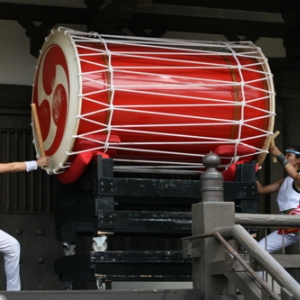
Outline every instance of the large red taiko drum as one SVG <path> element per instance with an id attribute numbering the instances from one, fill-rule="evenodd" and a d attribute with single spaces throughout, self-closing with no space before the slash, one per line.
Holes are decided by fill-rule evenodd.
<path id="1" fill-rule="evenodd" d="M 59 27 L 48 36 L 41 50 L 34 81 L 32 102 L 36 105 L 45 152 L 50 158 L 50 165 L 47 169 L 48 174 L 59 174 L 68 170 L 79 154 L 96 151 L 114 159 L 115 170 L 166 172 L 199 172 L 203 171 L 202 158 L 211 151 L 217 153 L 221 159 L 220 169 L 225 170 L 237 161 L 254 159 L 262 161 L 267 152 L 266 146 L 273 134 L 275 113 L 273 79 L 266 59 L 260 49 L 250 42 L 203 42 L 187 40 L 157 39 L 100 35 L 96 33 L 85 33 Z M 37 153 L 41 155 L 41 146 L 37 143 L 35 126 L 33 126 L 34 142 Z"/>

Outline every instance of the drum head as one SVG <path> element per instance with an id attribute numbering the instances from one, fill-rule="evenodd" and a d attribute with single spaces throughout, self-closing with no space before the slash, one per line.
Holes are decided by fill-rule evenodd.
<path id="1" fill-rule="evenodd" d="M 80 65 L 77 60 L 77 51 L 75 46 L 67 31 L 60 29 L 52 32 L 46 40 L 42 48 L 38 61 L 34 82 L 32 102 L 36 105 L 46 156 L 50 157 L 50 164 L 47 170 L 50 174 L 58 172 L 58 166 L 63 166 L 68 159 L 67 153 L 72 150 L 74 142 L 73 136 L 77 131 L 79 121 L 76 117 L 78 116 L 81 108 L 81 84 L 78 80 L 78 75 L 80 72 Z M 41 156 L 41 150 L 35 137 L 34 141 L 36 152 Z M 36 130 L 33 125 L 33 133 L 36 137 Z M 73 99 L 72 104 L 69 99 Z M 64 31 L 63 35 L 60 31 Z"/>

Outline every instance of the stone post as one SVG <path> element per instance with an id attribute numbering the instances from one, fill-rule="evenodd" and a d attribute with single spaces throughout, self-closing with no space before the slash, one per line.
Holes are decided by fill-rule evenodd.
<path id="1" fill-rule="evenodd" d="M 192 235 L 195 236 L 207 233 L 211 233 L 218 227 L 229 226 L 235 224 L 235 206 L 233 202 L 224 202 L 223 191 L 223 175 L 216 169 L 220 163 L 220 159 L 217 155 L 210 153 L 203 158 L 203 163 L 207 170 L 201 175 L 201 196 L 202 202 L 192 205 Z M 199 250 L 199 257 L 193 258 L 193 287 L 201 290 L 201 299 L 210 299 L 215 296 L 228 294 L 228 280 L 223 276 L 216 276 L 210 275 L 211 263 L 225 259 L 225 252 L 223 247 L 214 237 L 210 237 L 196 240 L 193 246 Z"/>

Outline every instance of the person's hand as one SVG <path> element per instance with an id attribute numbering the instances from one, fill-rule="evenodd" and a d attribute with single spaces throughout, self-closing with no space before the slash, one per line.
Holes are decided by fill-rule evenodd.
<path id="1" fill-rule="evenodd" d="M 269 150 L 270 153 L 276 157 L 278 157 L 281 153 L 281 151 L 275 146 L 271 146 Z"/>
<path id="2" fill-rule="evenodd" d="M 41 168 L 46 167 L 49 165 L 49 158 L 47 157 L 40 157 L 42 158 L 38 158 L 36 162 L 37 162 L 38 167 L 43 167 Z"/>

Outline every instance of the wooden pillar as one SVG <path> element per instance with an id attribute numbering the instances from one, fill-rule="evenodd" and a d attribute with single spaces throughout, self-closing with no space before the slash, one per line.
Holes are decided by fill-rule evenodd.
<path id="1" fill-rule="evenodd" d="M 287 9 L 283 12 L 282 16 L 285 22 L 286 30 L 284 41 L 284 45 L 286 52 L 287 63 L 285 68 L 280 71 L 278 86 L 277 91 L 278 89 L 277 97 L 281 104 L 282 102 L 284 120 L 283 125 L 284 135 L 282 136 L 284 148 L 294 144 L 300 145 L 300 124 L 299 120 L 300 104 L 300 30 L 299 26 L 300 18 L 300 12 L 296 9 Z M 286 252 L 292 254 L 299 253 L 299 244 L 297 243 L 286 249 Z M 295 279 L 299 281 L 300 275 L 299 270 L 294 269 L 288 270 Z"/>
<path id="2" fill-rule="evenodd" d="M 299 116 L 300 92 L 300 84 L 299 86 L 300 78 L 300 30 L 299 26 L 300 18 L 300 13 L 298 10 L 290 8 L 285 10 L 282 15 L 285 22 L 286 32 L 284 38 L 284 46 L 286 50 L 286 55 L 287 63 L 285 69 L 281 70 L 277 97 L 278 97 L 284 101 L 285 130 L 284 139 L 284 143 L 286 147 L 292 144 L 300 144 L 300 136 L 299 132 L 300 128 Z"/>

